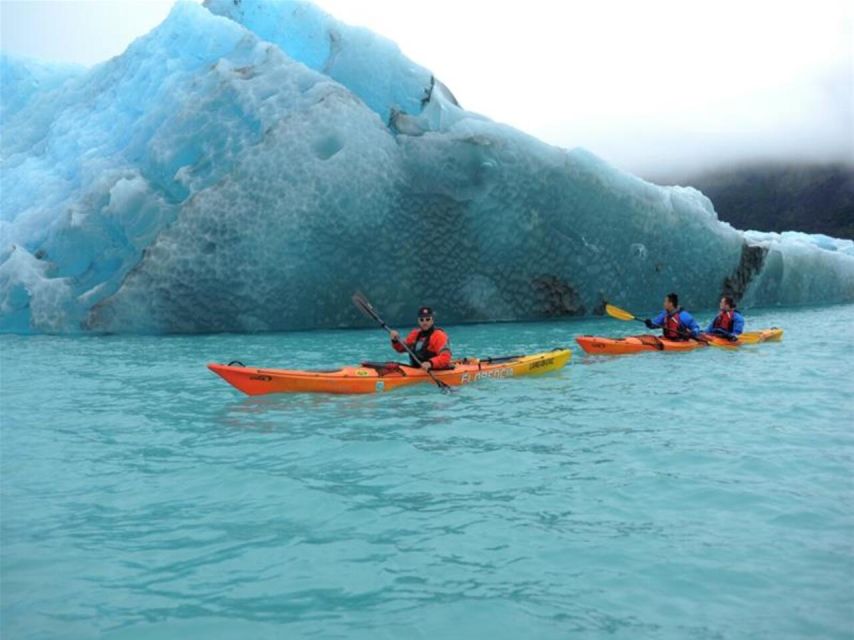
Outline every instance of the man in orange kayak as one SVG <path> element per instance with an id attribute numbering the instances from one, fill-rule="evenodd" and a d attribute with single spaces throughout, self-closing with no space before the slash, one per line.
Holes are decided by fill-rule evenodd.
<path id="1" fill-rule="evenodd" d="M 662 337 L 671 340 L 682 341 L 697 337 L 700 331 L 698 324 L 691 314 L 681 309 L 678 305 L 678 297 L 676 293 L 668 293 L 664 300 L 664 310 L 653 319 L 644 320 L 645 325 L 651 329 L 662 328 L 663 333 Z"/>
<path id="2" fill-rule="evenodd" d="M 428 370 L 433 369 L 435 370 L 449 368 L 452 356 L 450 348 L 450 341 L 443 329 L 434 326 L 433 310 L 429 307 L 421 307 L 418 312 L 418 321 L 419 327 L 411 331 L 405 341 L 421 363 L 421 368 Z M 407 351 L 400 341 L 400 334 L 396 331 L 390 331 L 392 347 L 398 352 L 402 353 Z M 419 366 L 416 362 L 412 361 L 413 366 Z"/>
<path id="3" fill-rule="evenodd" d="M 731 341 L 736 341 L 743 330 L 745 322 L 744 317 L 736 310 L 736 306 L 734 300 L 731 296 L 723 296 L 720 301 L 719 313 L 706 329 L 706 333 L 723 336 Z"/>

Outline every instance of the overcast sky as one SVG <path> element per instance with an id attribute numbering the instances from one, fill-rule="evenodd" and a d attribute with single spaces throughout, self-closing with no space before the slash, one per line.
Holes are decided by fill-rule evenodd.
<path id="1" fill-rule="evenodd" d="M 432 70 L 455 94 L 464 107 L 523 130 L 550 143 L 569 148 L 583 146 L 623 168 L 648 176 L 699 166 L 755 158 L 854 161 L 854 3 L 843 0 L 815 0 L 789 3 L 736 1 L 687 2 L 683 0 L 576 2 L 534 0 L 512 3 L 491 3 L 467 0 L 317 0 L 317 4 L 347 23 L 365 26 L 397 42 L 408 57 Z M 164 19 L 173 2 L 161 0 L 1 0 L 0 5 L 0 47 L 7 52 L 48 60 L 92 64 L 121 53 L 134 38 L 144 34 Z"/>

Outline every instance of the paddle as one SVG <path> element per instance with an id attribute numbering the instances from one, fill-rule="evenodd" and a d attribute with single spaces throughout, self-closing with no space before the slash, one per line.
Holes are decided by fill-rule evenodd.
<path id="1" fill-rule="evenodd" d="M 355 293 L 351 298 L 356 307 L 366 315 L 380 324 L 380 326 L 390 334 L 392 330 L 379 315 L 367 299 L 359 293 Z M 436 378 L 431 370 L 425 370 L 430 377 L 443 392 L 452 392 L 453 390 L 449 385 Z M 423 364 L 402 338 L 399 342 L 403 346 L 414 362 L 419 365 Z"/>
<path id="2" fill-rule="evenodd" d="M 605 309 L 606 313 L 614 318 L 626 321 L 630 321 L 634 320 L 645 324 L 644 320 L 639 318 L 627 311 L 610 304 L 606 304 Z M 687 331 L 680 328 L 678 331 L 683 335 L 708 345 L 717 346 L 726 346 L 724 345 L 719 345 L 707 339 L 700 336 L 693 336 Z M 661 347 L 656 347 L 660 350 L 663 349 L 663 344 Z"/>

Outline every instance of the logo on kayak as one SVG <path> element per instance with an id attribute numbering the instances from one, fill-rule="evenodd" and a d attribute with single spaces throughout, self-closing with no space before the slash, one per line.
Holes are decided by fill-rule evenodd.
<path id="1" fill-rule="evenodd" d="M 534 370 L 540 368 L 546 367 L 550 365 L 554 364 L 554 358 L 547 358 L 533 363 L 529 366 L 529 370 Z"/>
<path id="2" fill-rule="evenodd" d="M 461 380 L 461 384 L 466 384 L 483 379 L 500 379 L 514 376 L 513 368 L 503 367 L 497 369 L 477 372 L 473 374 L 469 373 L 463 373 Z"/>
<path id="3" fill-rule="evenodd" d="M 380 392 L 384 390 L 384 382 L 382 381 L 377 381 L 376 384 L 375 388 L 377 392 Z"/>
<path id="4" fill-rule="evenodd" d="M 365 377 L 369 375 L 369 371 L 365 369 L 359 369 L 355 371 L 355 375 L 363 377 Z"/>
<path id="5" fill-rule="evenodd" d="M 268 375 L 262 375 L 253 375 L 249 376 L 249 379 L 254 380 L 268 382 L 272 380 L 272 377 Z"/>

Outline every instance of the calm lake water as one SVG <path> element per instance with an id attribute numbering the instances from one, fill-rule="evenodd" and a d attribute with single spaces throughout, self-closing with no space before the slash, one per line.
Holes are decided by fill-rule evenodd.
<path id="1" fill-rule="evenodd" d="M 374 396 L 243 396 L 204 368 L 209 360 L 295 368 L 318 368 L 394 357 L 381 330 L 175 337 L 0 337 L 0 527 L 0 634 L 4 638 L 491 638 L 693 638 L 853 638 L 854 624 L 854 305 L 819 308 L 751 311 L 747 328 L 783 326 L 785 341 L 743 348 L 605 358 L 584 356 L 571 339 L 577 334 L 624 335 L 644 327 L 611 319 L 449 327 L 456 355 L 503 355 L 573 344 L 574 356 L 567 369 L 544 377 L 482 382 L 448 396 L 427 385 Z"/>

